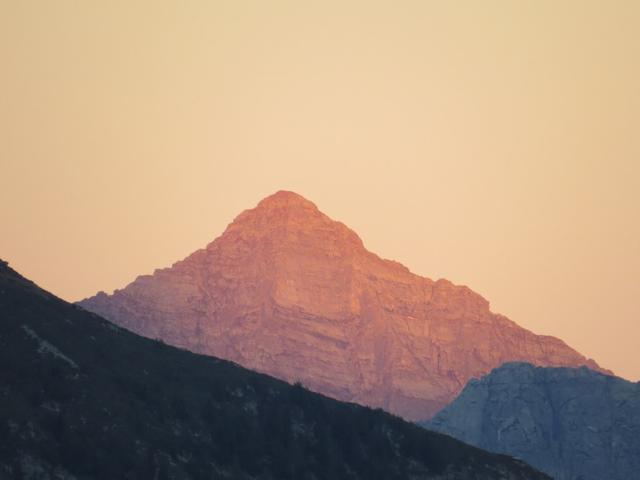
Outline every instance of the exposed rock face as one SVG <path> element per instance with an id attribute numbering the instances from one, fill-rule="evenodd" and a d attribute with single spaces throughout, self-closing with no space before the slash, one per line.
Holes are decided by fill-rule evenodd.
<path id="1" fill-rule="evenodd" d="M 101 293 L 79 304 L 135 332 L 195 351 L 233 360 L 239 364 L 290 381 L 300 380 L 305 386 L 335 398 L 383 408 L 411 420 L 428 418 L 457 395 L 469 378 L 481 376 L 506 361 L 521 360 L 537 364 L 599 367 L 556 338 L 536 335 L 491 312 L 487 301 L 466 287 L 456 286 L 445 280 L 434 281 L 415 275 L 399 263 L 382 259 L 365 249 L 361 240 L 352 230 L 321 213 L 314 204 L 291 192 L 278 192 L 237 217 L 218 239 L 173 266 L 136 279 L 133 283 L 109 296 Z"/>
<path id="2" fill-rule="evenodd" d="M 460 395 L 433 419 L 423 425 L 485 449 L 514 456 L 549 474 L 557 480 L 626 480 L 640 476 L 640 383 L 633 383 L 584 368 L 543 368 L 521 363 L 511 363 L 498 368 L 480 380 L 471 380 Z"/>

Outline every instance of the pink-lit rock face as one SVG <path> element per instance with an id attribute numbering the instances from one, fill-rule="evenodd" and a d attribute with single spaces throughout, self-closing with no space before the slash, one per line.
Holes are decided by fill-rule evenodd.
<path id="1" fill-rule="evenodd" d="M 587 366 L 600 370 L 594 362 L 585 358 L 557 338 L 532 334 L 503 316 L 492 313 L 486 300 L 466 287 L 443 280 L 434 281 L 415 275 L 399 263 L 382 259 L 365 249 L 361 240 L 352 230 L 321 213 L 312 203 L 292 192 L 278 192 L 238 216 L 219 238 L 173 266 L 136 279 L 133 283 L 109 296 L 101 293 L 79 304 L 139 334 L 197 352 L 232 360 L 239 364 L 290 381 L 300 381 L 308 388 L 339 399 L 382 408 L 411 420 L 428 418 L 455 397 L 470 378 L 483 375 L 504 362 L 518 360 L 546 366 Z"/>

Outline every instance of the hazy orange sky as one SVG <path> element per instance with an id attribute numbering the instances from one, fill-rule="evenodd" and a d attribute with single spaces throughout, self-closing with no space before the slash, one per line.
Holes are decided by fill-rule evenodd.
<path id="1" fill-rule="evenodd" d="M 0 257 L 52 292 L 70 301 L 123 286 L 138 275 L 167 266 L 217 237 L 239 212 L 279 189 L 294 190 L 315 202 L 322 211 L 356 229 L 370 250 L 403 263 L 416 273 L 468 285 L 491 301 L 492 308 L 537 333 L 556 335 L 586 355 L 629 379 L 640 379 L 640 32 L 640 1 L 604 1 L 405 1 L 381 2 L 113 1 L 104 2 L 0 0 Z"/>

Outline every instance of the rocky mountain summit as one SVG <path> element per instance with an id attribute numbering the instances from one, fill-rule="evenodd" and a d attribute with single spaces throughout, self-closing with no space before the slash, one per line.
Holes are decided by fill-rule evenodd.
<path id="1" fill-rule="evenodd" d="M 499 368 L 479 380 L 471 380 L 459 396 L 433 419 L 423 425 L 490 451 L 505 453 L 521 459 L 547 473 L 557 480 L 627 480 L 640 477 L 640 383 L 634 383 L 585 368 L 543 368 L 524 363 L 510 363 Z"/>
<path id="2" fill-rule="evenodd" d="M 510 457 L 486 452 L 439 433 L 429 432 L 380 410 L 342 403 L 219 359 L 194 354 L 134 334 L 45 292 L 0 261 L 0 478 L 32 480 L 90 479 L 261 480 L 327 479 L 543 480 L 549 477 Z"/>
<path id="3" fill-rule="evenodd" d="M 200 353 L 214 355 L 289 381 L 300 381 L 309 388 L 335 398 L 384 409 L 412 420 L 427 419 L 454 398 L 470 378 L 478 377 L 507 361 L 521 360 L 539 365 L 600 367 L 556 338 L 537 335 L 522 328 L 505 317 L 491 312 L 487 301 L 465 286 L 457 286 L 446 280 L 435 281 L 415 275 L 399 263 L 383 259 L 366 250 L 357 234 L 341 223 L 331 220 L 309 201 L 292 192 L 280 191 L 260 202 L 256 208 L 241 213 L 218 239 L 170 267 L 140 277 L 112 295 L 101 293 L 78 304 L 134 332 Z"/>

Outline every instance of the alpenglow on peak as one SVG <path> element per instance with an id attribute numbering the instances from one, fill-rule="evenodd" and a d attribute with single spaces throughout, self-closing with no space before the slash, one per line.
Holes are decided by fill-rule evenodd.
<path id="1" fill-rule="evenodd" d="M 399 263 L 383 259 L 365 249 L 357 233 L 322 213 L 313 203 L 292 192 L 279 191 L 239 215 L 215 241 L 172 266 L 138 278 L 112 295 L 98 295 L 79 302 L 83 307 L 137 333 L 197 352 L 218 356 L 288 381 L 301 381 L 306 387 L 334 398 L 382 408 L 412 420 L 429 418 L 458 394 L 470 378 L 479 377 L 508 361 L 524 361 L 541 366 L 599 366 L 556 338 L 537 335 L 490 311 L 488 301 L 468 288 L 415 275 Z"/>

